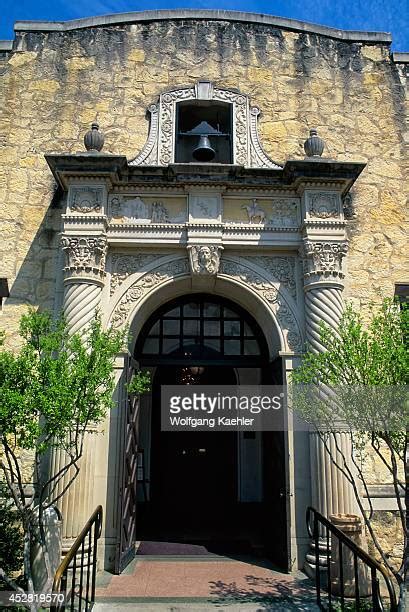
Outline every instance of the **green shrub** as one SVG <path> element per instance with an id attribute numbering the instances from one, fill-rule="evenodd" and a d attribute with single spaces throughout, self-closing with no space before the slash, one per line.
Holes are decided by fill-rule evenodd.
<path id="1" fill-rule="evenodd" d="M 18 514 L 8 495 L 5 485 L 0 485 L 0 567 L 9 575 L 11 574 L 22 573 L 23 567 L 23 532 L 20 519 Z M 10 590 L 0 580 L 0 588 Z"/>

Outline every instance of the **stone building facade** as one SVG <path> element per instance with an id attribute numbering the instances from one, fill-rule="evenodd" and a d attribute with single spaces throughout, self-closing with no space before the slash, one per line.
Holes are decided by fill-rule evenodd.
<path id="1" fill-rule="evenodd" d="M 144 366 L 140 338 L 154 314 L 165 305 L 188 296 L 238 307 L 252 318 L 264 334 L 267 361 L 249 376 L 244 360 L 237 368 L 237 381 L 259 383 L 263 368 L 278 370 L 284 383 L 308 342 L 319 351 L 318 327 L 321 319 L 336 327 L 345 298 L 365 311 L 371 303 L 394 294 L 396 284 L 408 284 L 407 77 L 409 54 L 391 54 L 389 34 L 343 31 L 272 17 L 217 11 L 159 11 L 61 23 L 17 22 L 14 42 L 0 42 L 0 192 L 0 277 L 7 277 L 11 289 L 0 316 L 13 346 L 20 316 L 30 305 L 65 312 L 71 331 L 82 331 L 99 308 L 106 325 L 131 327 L 133 340 L 128 353 L 117 357 L 118 410 L 107 418 L 101 435 L 88 440 L 83 471 L 63 503 L 65 541 L 68 545 L 97 503 L 107 507 L 103 551 L 106 567 L 111 567 L 125 551 L 121 536 L 126 407 L 125 384 L 130 355 Z M 278 527 L 284 535 L 284 568 L 302 566 L 308 544 L 304 521 L 305 506 L 312 503 L 325 513 L 355 510 L 350 490 L 331 470 L 318 440 L 311 434 L 296 434 L 289 429 L 280 444 Z M 237 441 L 238 470 L 236 498 L 243 503 L 261 501 L 248 483 L 257 476 L 247 468 L 264 444 L 261 438 Z M 194 141 L 189 116 L 202 116 L 215 130 L 206 132 L 221 159 L 202 161 L 188 155 Z M 104 149 L 84 151 L 81 138 L 95 120 L 105 135 Z M 323 155 L 305 155 L 303 145 L 312 127 L 326 143 Z M 393 510 L 383 478 L 374 477 L 373 487 L 379 487 L 377 510 Z M 148 398 L 145 408 L 148 415 L 155 401 Z M 61 458 L 55 455 L 51 467 L 56 469 Z M 153 356 L 144 361 L 155 371 Z"/>

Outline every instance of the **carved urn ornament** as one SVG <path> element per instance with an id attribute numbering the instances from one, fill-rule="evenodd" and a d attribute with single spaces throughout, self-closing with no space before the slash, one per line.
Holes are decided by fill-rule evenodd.
<path id="1" fill-rule="evenodd" d="M 87 131 L 84 137 L 84 144 L 87 151 L 96 151 L 100 152 L 103 147 L 105 138 L 103 133 L 99 131 L 99 124 L 95 122 L 91 124 L 91 129 Z"/>
<path id="2" fill-rule="evenodd" d="M 323 152 L 325 144 L 324 140 L 319 137 L 316 129 L 310 129 L 310 135 L 304 143 L 304 149 L 307 157 L 320 157 Z"/>

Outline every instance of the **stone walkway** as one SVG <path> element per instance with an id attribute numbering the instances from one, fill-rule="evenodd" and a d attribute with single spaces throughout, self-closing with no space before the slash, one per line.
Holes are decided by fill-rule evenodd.
<path id="1" fill-rule="evenodd" d="M 315 595 L 312 583 L 302 574 L 290 575 L 275 571 L 267 561 L 255 558 L 247 558 L 234 559 L 215 555 L 200 557 L 140 557 L 134 560 L 121 576 L 115 576 L 105 572 L 99 575 L 95 611 L 112 610 L 172 612 L 182 611 L 203 612 L 207 610 L 219 610 L 228 609 L 233 611 L 262 612 L 270 610 L 293 611 L 314 611 L 319 609 L 315 604 Z"/>

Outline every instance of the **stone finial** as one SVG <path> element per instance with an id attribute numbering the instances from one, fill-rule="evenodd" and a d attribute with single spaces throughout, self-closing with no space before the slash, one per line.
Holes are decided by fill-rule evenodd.
<path id="1" fill-rule="evenodd" d="M 95 122 L 91 124 L 91 129 L 87 131 L 84 137 L 84 144 L 87 151 L 96 151 L 100 152 L 103 147 L 105 138 L 103 133 L 99 131 L 99 124 Z"/>
<path id="2" fill-rule="evenodd" d="M 324 140 L 319 137 L 316 129 L 310 129 L 310 135 L 304 143 L 304 149 L 307 157 L 320 157 L 323 152 L 325 144 Z"/>

